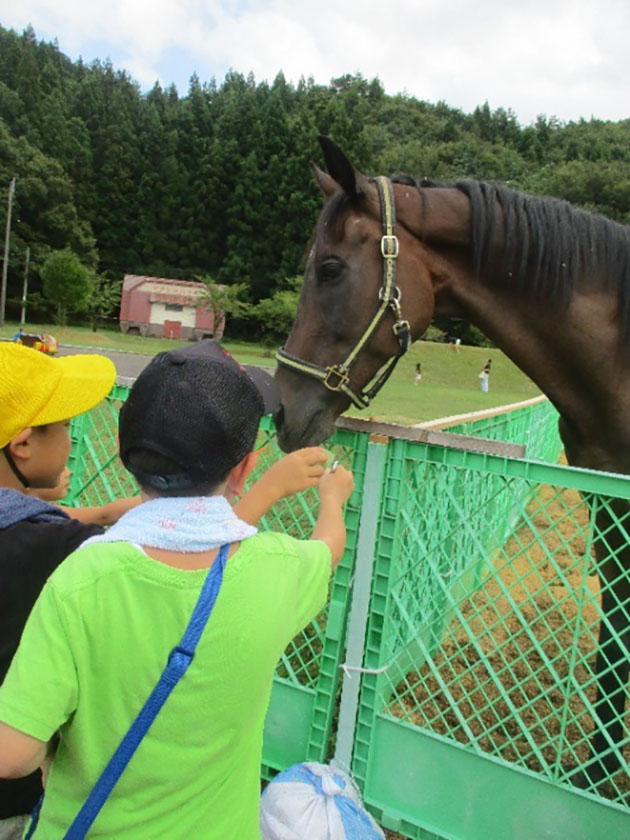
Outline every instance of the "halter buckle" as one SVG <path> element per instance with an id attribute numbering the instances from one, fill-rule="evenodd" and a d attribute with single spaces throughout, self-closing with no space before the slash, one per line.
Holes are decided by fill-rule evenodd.
<path id="1" fill-rule="evenodd" d="M 399 254 L 399 241 L 397 235 L 383 235 L 381 239 L 381 254 L 384 259 L 396 259 Z"/>
<path id="2" fill-rule="evenodd" d="M 326 375 L 323 380 L 323 384 L 331 391 L 340 391 L 342 387 L 349 382 L 349 373 L 344 369 L 335 365 L 326 367 Z M 337 377 L 337 382 L 331 381 L 331 377 Z"/>

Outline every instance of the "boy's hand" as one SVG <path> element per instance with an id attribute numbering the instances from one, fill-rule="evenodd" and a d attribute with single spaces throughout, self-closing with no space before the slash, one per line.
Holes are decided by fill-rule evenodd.
<path id="1" fill-rule="evenodd" d="M 324 465 L 328 456 L 327 451 L 320 447 L 308 447 L 289 454 L 273 464 L 237 503 L 233 508 L 239 517 L 254 526 L 280 499 L 317 485 L 325 471 Z"/>
<path id="2" fill-rule="evenodd" d="M 316 486 L 324 474 L 328 453 L 322 447 L 307 447 L 290 453 L 272 465 L 265 473 L 263 477 L 274 489 L 278 499 L 300 492 L 310 487 Z"/>
<path id="3" fill-rule="evenodd" d="M 67 466 L 64 470 L 56 487 L 55 490 L 58 494 L 56 499 L 63 499 L 68 494 L 70 485 L 71 473 L 70 469 Z"/>
<path id="4" fill-rule="evenodd" d="M 342 505 L 348 500 L 354 489 L 354 479 L 351 471 L 339 465 L 333 470 L 327 470 L 323 476 L 319 479 L 319 488 L 320 498 L 332 498 Z"/>

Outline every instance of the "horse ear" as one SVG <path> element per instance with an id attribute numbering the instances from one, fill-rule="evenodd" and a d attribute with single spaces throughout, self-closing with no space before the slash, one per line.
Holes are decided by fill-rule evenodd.
<path id="1" fill-rule="evenodd" d="M 324 135 L 318 137 L 323 153 L 327 169 L 334 182 L 344 191 L 349 198 L 355 199 L 369 192 L 369 184 L 368 179 L 355 169 L 342 151 L 332 139 Z M 318 182 L 326 195 L 329 195 L 327 183 L 325 190 L 321 181 L 317 178 Z"/>
<path id="2" fill-rule="evenodd" d="M 325 197 L 328 198 L 339 189 L 339 185 L 336 182 L 330 175 L 319 168 L 315 163 L 311 161 L 311 167 L 316 181 Z"/>

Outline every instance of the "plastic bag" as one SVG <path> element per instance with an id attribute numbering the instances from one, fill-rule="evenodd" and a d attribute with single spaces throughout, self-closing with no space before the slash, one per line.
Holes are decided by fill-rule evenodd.
<path id="1" fill-rule="evenodd" d="M 276 776 L 268 785 L 262 795 L 260 811 L 260 827 L 262 840 L 352 840 L 384 840 L 384 834 L 363 806 L 358 788 L 348 775 L 331 761 L 330 765 L 311 763 L 296 764 Z"/>

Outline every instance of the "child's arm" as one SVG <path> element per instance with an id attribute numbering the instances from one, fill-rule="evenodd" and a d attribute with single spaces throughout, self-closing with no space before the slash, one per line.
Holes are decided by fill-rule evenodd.
<path id="1" fill-rule="evenodd" d="M 319 480 L 320 507 L 316 523 L 311 538 L 324 541 L 329 547 L 331 552 L 331 565 L 333 572 L 339 563 L 344 552 L 346 539 L 346 531 L 343 516 L 343 506 L 350 496 L 354 488 L 354 481 L 352 473 L 343 467 L 339 466 L 333 471 L 328 472 Z"/>
<path id="2" fill-rule="evenodd" d="M 120 517 L 141 502 L 141 496 L 136 496 L 127 498 L 115 500 L 102 506 L 88 507 L 78 507 L 76 508 L 66 507 L 61 508 L 71 517 L 86 524 L 94 524 L 106 527 L 116 523 Z"/>
<path id="3" fill-rule="evenodd" d="M 239 518 L 253 525 L 257 524 L 261 517 L 277 502 L 284 497 L 291 495 L 317 485 L 324 473 L 324 465 L 328 456 L 326 451 L 320 447 L 308 447 L 289 454 L 273 464 L 238 502 L 233 507 Z"/>
<path id="4" fill-rule="evenodd" d="M 47 743 L 32 737 L 0 721 L 0 778 L 16 779 L 28 775 L 33 772 L 44 762 L 47 752 Z"/>
<path id="5" fill-rule="evenodd" d="M 101 506 L 94 506 L 73 508 L 62 506 L 62 508 L 70 517 L 86 524 L 94 524 L 106 527 L 115 523 L 125 513 L 141 502 L 140 495 L 123 499 L 116 500 Z M 70 481 L 70 471 L 67 467 L 60 477 L 58 484 L 53 488 L 33 489 L 26 491 L 30 494 L 52 503 L 64 498 L 68 493 Z"/>

